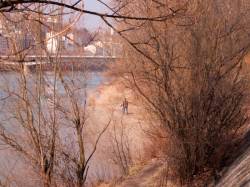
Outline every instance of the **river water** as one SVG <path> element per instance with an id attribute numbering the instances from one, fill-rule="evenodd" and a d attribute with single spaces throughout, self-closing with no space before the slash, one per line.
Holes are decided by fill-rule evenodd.
<path id="1" fill-rule="evenodd" d="M 95 92 L 95 89 L 106 82 L 101 73 L 93 72 L 86 73 L 80 72 L 66 73 L 61 77 L 55 77 L 54 73 L 50 72 L 46 72 L 41 76 L 34 74 L 26 75 L 26 81 L 28 92 L 28 98 L 35 103 L 33 106 L 34 111 L 38 110 L 36 101 L 38 90 L 37 84 L 42 83 L 40 87 L 42 107 L 46 117 L 50 117 L 50 107 L 48 100 L 52 98 L 55 91 L 58 98 L 60 99 L 55 102 L 59 102 L 65 108 L 69 100 L 66 89 L 60 79 L 65 81 L 70 86 L 73 91 L 75 96 L 82 107 L 84 107 L 88 101 L 88 97 Z M 0 124 L 2 128 L 18 137 L 23 141 L 27 140 L 22 139 L 25 132 L 15 118 L 13 107 L 22 107 L 17 104 L 18 98 L 19 97 L 23 86 L 22 76 L 20 74 L 13 72 L 1 72 L 0 77 Z M 10 178 L 12 175 L 14 180 L 11 179 L 11 186 L 31 186 L 35 184 L 38 185 L 37 179 L 33 178 L 24 178 L 32 173 L 27 171 L 35 169 L 30 165 L 25 165 L 24 159 L 20 157 L 20 155 L 15 154 L 0 141 L 0 179 Z M 97 178 L 112 178 L 118 170 L 110 171 L 116 166 L 112 166 L 103 159 L 102 155 L 98 155 L 94 160 L 93 166 L 90 168 L 88 181 L 99 179 Z M 60 135 L 63 141 L 67 141 L 67 137 L 74 134 L 71 127 L 65 126 L 60 129 Z M 86 147 L 87 147 L 86 154 L 90 154 L 94 144 L 89 143 L 94 141 L 92 140 L 92 134 L 88 134 L 86 142 L 87 142 Z M 75 143 L 74 137 L 71 142 Z M 43 101 L 46 105 L 43 106 Z"/>

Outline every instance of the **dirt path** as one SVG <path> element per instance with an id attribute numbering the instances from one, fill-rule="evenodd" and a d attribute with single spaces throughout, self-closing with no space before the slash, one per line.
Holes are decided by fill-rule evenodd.
<path id="1" fill-rule="evenodd" d="M 143 168 L 140 172 L 135 175 L 128 178 L 121 183 L 118 187 L 174 187 L 174 186 L 170 179 L 165 176 L 165 175 L 167 171 L 166 165 L 161 161 L 157 160 L 153 160 Z"/>
<path id="2" fill-rule="evenodd" d="M 123 88 L 116 84 L 101 87 L 93 97 L 91 102 L 93 120 L 95 124 L 102 124 L 106 121 L 111 117 L 112 119 L 112 123 L 108 130 L 102 138 L 101 142 L 98 146 L 99 148 L 97 153 L 94 158 L 93 163 L 100 163 L 100 160 L 105 160 L 104 166 L 106 163 L 105 170 L 108 171 L 115 171 L 113 175 L 118 175 L 119 166 L 116 171 L 112 163 L 112 146 L 110 147 L 112 136 L 114 136 L 114 126 L 116 129 L 118 140 L 119 141 L 122 139 L 128 142 L 124 143 L 129 146 L 130 152 L 133 159 L 140 160 L 140 157 L 143 157 L 144 145 L 147 144 L 147 138 L 145 138 L 145 133 L 141 127 L 146 128 L 148 124 L 142 119 L 141 110 L 136 104 L 135 98 L 133 98 L 131 91 Z M 130 176 L 125 179 L 119 184 L 113 185 L 109 186 L 124 187 L 171 187 L 176 185 L 171 182 L 172 178 L 168 176 L 170 178 L 166 178 L 166 166 L 165 162 L 158 160 L 151 160 L 146 165 L 142 166 L 137 166 L 141 168 L 134 172 L 130 173 Z M 121 104 L 125 97 L 129 102 L 129 114 L 127 115 L 122 113 Z M 122 128 L 123 130 L 123 137 L 120 137 Z"/>
<path id="3" fill-rule="evenodd" d="M 116 176 L 119 168 L 114 169 L 114 166 L 107 162 L 113 154 L 109 155 L 112 151 L 108 145 L 110 144 L 110 139 L 112 132 L 112 128 L 115 126 L 120 128 L 121 123 L 123 123 L 130 143 L 131 148 L 131 152 L 136 156 L 140 155 L 140 152 L 143 146 L 144 140 L 142 130 L 140 127 L 140 123 L 145 123 L 140 119 L 140 115 L 138 113 L 139 108 L 133 104 L 133 99 L 130 92 L 126 90 L 122 89 L 116 85 L 110 85 L 101 88 L 93 97 L 91 102 L 92 112 L 93 119 L 95 124 L 104 124 L 109 119 L 112 113 L 112 119 L 113 123 L 109 130 L 104 136 L 99 146 L 102 148 L 98 150 L 98 153 L 95 157 L 93 163 L 99 163 L 100 159 L 105 161 L 106 165 L 104 163 L 103 170 L 113 170 Z M 216 186 L 217 187 L 250 187 L 250 148 L 243 147 L 244 154 L 243 154 L 229 167 L 227 171 Z M 164 164 L 159 161 L 153 161 L 148 164 L 140 171 L 138 173 L 126 178 L 123 182 L 114 186 L 121 187 L 157 187 L 161 186 L 157 181 L 161 182 L 161 173 L 164 169 Z M 122 114 L 121 106 L 122 100 L 126 97 L 130 103 L 129 106 L 129 115 Z M 169 179 L 167 184 L 163 185 L 164 187 L 168 186 L 169 187 L 176 186 Z M 245 141 L 250 143 L 250 138 Z M 103 156 L 104 151 L 106 155 Z M 100 125 L 98 128 L 102 128 Z"/>
<path id="4" fill-rule="evenodd" d="M 89 93 L 89 97 L 88 101 L 89 107 L 89 117 L 88 121 L 89 127 L 89 139 L 97 136 L 101 129 L 111 120 L 111 123 L 108 129 L 102 137 L 98 144 L 97 151 L 94 156 L 91 162 L 91 166 L 89 174 L 92 178 L 106 179 L 107 180 L 115 176 L 123 175 L 119 171 L 119 164 L 114 164 L 114 149 L 118 149 L 117 148 L 114 141 L 114 136 L 116 136 L 118 143 L 121 144 L 121 140 L 125 145 L 119 145 L 120 147 L 124 146 L 128 147 L 132 158 L 139 159 L 143 153 L 143 145 L 145 142 L 144 134 L 142 131 L 140 124 L 141 124 L 141 120 L 138 114 L 138 107 L 134 104 L 132 96 L 130 91 L 122 89 L 119 85 L 115 84 L 110 85 L 101 87 L 93 93 Z M 121 104 L 125 97 L 129 102 L 129 108 L 128 110 L 129 114 L 123 114 L 122 111 Z"/>

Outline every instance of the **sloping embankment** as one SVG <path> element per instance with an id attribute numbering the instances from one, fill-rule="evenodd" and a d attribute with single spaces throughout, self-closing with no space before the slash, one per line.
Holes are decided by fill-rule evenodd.
<path id="1" fill-rule="evenodd" d="M 244 153 L 239 156 L 231 165 L 226 172 L 222 177 L 216 186 L 217 187 L 250 187 L 250 136 L 247 132 L 248 135 L 246 139 L 245 140 L 244 146 L 241 148 L 245 149 Z M 240 152 L 243 151 L 239 149 L 238 151 Z"/>

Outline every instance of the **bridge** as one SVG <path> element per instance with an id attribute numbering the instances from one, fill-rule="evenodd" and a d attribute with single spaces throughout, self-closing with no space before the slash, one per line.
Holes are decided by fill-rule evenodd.
<path id="1" fill-rule="evenodd" d="M 121 57 L 115 56 L 111 56 L 107 55 L 105 56 L 101 56 L 73 55 L 49 55 L 51 56 L 43 55 L 27 55 L 22 61 L 18 60 L 17 61 L 15 56 L 0 56 L 0 70 L 15 70 L 20 68 L 24 68 L 24 71 L 28 72 L 35 71 L 37 67 L 41 67 L 42 65 L 43 70 L 47 71 L 52 70 L 52 69 L 55 64 L 59 64 L 62 69 L 67 70 L 83 70 L 87 68 L 87 69 L 96 70 L 102 70 L 106 68 L 108 64 L 115 62 L 117 59 L 121 59 Z"/>

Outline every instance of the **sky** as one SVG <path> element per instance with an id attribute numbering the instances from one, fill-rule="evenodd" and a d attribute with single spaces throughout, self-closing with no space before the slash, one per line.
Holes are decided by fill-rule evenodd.
<path id="1" fill-rule="evenodd" d="M 85 14 L 82 19 L 81 22 L 83 22 L 84 26 L 85 27 L 90 30 L 95 30 L 104 25 L 103 21 L 99 18 L 95 16 Z M 98 12 L 107 13 L 108 11 L 108 9 L 103 5 L 97 1 L 95 0 L 84 0 L 84 5 L 86 10 L 89 10 Z M 104 2 L 108 2 L 107 0 Z"/>

